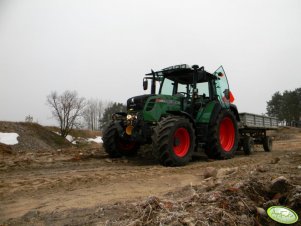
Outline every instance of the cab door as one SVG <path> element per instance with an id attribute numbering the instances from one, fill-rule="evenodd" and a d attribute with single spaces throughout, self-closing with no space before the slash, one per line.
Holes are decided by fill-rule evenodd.
<path id="1" fill-rule="evenodd" d="M 215 83 L 216 89 L 216 93 L 217 91 L 218 98 L 221 104 L 224 108 L 229 108 L 231 103 L 234 101 L 234 98 L 229 88 L 229 86 L 226 74 L 222 66 L 221 66 L 213 73 L 217 78 Z"/>

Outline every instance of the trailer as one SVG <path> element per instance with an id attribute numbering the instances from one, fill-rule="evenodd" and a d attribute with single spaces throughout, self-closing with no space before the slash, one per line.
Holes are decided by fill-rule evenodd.
<path id="1" fill-rule="evenodd" d="M 239 142 L 239 149 L 243 149 L 245 154 L 250 155 L 254 150 L 254 144 L 259 144 L 263 145 L 264 151 L 268 152 L 272 151 L 273 141 L 271 137 L 267 135 L 267 130 L 276 130 L 278 127 L 278 121 L 276 118 L 260 115 L 249 113 L 240 113 L 239 116 L 240 117 L 239 130 L 240 137 Z"/>

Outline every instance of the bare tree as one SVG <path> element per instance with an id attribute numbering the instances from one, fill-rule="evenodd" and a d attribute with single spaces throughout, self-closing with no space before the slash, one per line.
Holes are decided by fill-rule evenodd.
<path id="1" fill-rule="evenodd" d="M 66 137 L 74 127 L 76 127 L 79 122 L 78 121 L 82 114 L 85 107 L 85 99 L 78 96 L 78 93 L 75 91 L 71 91 L 67 90 L 59 96 L 57 92 L 51 92 L 47 97 L 47 103 L 52 109 L 52 114 L 57 121 L 59 122 L 60 126 L 60 132 L 62 137 Z"/>
<path id="2" fill-rule="evenodd" d="M 33 121 L 33 117 L 30 115 L 29 115 L 25 117 L 25 122 L 32 123 Z"/>
<path id="3" fill-rule="evenodd" d="M 88 129 L 95 130 L 99 129 L 99 121 L 103 113 L 104 108 L 104 104 L 103 101 L 95 99 L 90 99 L 87 103 L 86 107 L 83 113 L 83 117 Z"/>

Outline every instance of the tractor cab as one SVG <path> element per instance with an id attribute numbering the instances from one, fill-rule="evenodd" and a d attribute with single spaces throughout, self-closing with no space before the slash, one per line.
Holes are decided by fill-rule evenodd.
<path id="1" fill-rule="evenodd" d="M 157 95 L 166 95 L 179 97 L 183 103 L 183 110 L 193 115 L 201 107 L 214 100 L 218 100 L 224 108 L 229 108 L 229 104 L 234 101 L 233 95 L 230 91 L 226 75 L 222 66 L 220 67 L 212 74 L 204 70 L 204 67 L 199 67 L 195 65 L 191 67 L 186 64 L 172 66 L 156 72 L 152 71 L 151 73 L 147 74 L 143 81 L 143 86 L 146 91 L 148 84 L 148 80 L 152 81 L 151 95 L 155 95 L 157 89 Z M 155 87 L 159 84 L 159 88 Z"/>

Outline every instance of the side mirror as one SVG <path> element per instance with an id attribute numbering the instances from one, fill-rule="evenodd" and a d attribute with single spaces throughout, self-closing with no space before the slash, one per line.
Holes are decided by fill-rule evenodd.
<path id="1" fill-rule="evenodd" d="M 148 89 L 148 83 L 147 79 L 144 78 L 143 81 L 143 89 L 146 90 Z"/>

